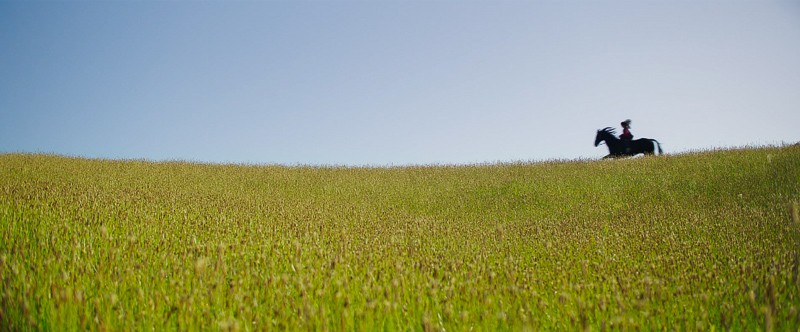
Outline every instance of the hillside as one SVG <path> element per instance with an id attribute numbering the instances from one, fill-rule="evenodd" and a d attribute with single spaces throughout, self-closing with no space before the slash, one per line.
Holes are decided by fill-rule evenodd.
<path id="1" fill-rule="evenodd" d="M 382 168 L 308 167 L 213 165 L 179 162 L 112 161 L 23 154 L 0 155 L 0 325 L 3 329 L 86 330 L 214 329 L 227 330 L 299 329 L 370 330 L 455 330 L 615 328 L 682 329 L 798 329 L 800 319 L 800 145 L 786 147 L 715 151 L 624 160 Z"/>

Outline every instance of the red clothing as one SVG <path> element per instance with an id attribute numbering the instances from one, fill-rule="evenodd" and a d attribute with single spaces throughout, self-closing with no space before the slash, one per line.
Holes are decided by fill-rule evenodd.
<path id="1" fill-rule="evenodd" d="M 623 128 L 623 132 L 620 136 L 620 139 L 627 139 L 629 140 L 633 138 L 633 136 L 630 132 L 628 128 Z"/>

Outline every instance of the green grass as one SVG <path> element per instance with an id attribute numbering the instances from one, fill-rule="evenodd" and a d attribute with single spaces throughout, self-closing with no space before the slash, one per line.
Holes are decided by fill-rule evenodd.
<path id="1" fill-rule="evenodd" d="M 372 168 L 211 165 L 181 162 L 110 161 L 23 154 L 0 154 L 0 329 L 5 330 L 389 330 L 453 330 L 588 329 L 796 330 L 800 325 L 800 145 L 777 148 L 751 148 L 621 160 L 499 164 L 495 165 Z"/>

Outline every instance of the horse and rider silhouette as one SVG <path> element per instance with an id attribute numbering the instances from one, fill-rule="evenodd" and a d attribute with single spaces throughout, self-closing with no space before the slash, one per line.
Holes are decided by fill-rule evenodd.
<path id="1" fill-rule="evenodd" d="M 614 128 L 608 127 L 598 130 L 596 136 L 594 145 L 597 146 L 604 141 L 609 150 L 609 154 L 602 159 L 611 158 L 630 157 L 638 154 L 653 155 L 657 147 L 659 154 L 663 154 L 660 144 L 656 139 L 642 138 L 633 141 L 633 136 L 629 131 L 631 120 L 626 120 L 621 123 L 623 129 L 623 133 L 618 139 Z"/>

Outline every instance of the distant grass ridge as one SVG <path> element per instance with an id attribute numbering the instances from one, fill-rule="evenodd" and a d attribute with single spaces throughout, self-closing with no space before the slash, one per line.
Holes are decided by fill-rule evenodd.
<path id="1" fill-rule="evenodd" d="M 782 147 L 727 150 L 621 160 L 379 168 L 212 165 L 195 163 L 97 160 L 26 154 L 0 154 L 0 330 L 347 330 L 512 330 L 629 328 L 699 330 L 797 330 L 800 323 L 800 145 Z"/>

